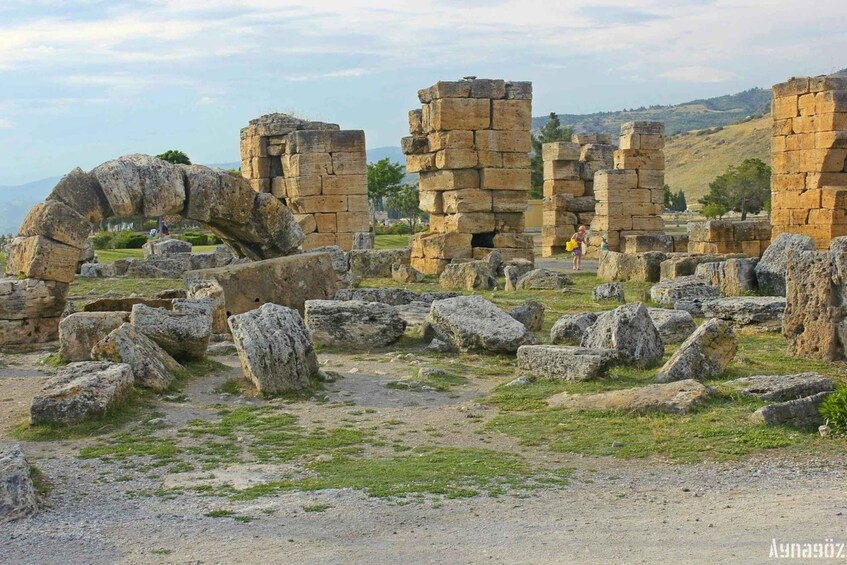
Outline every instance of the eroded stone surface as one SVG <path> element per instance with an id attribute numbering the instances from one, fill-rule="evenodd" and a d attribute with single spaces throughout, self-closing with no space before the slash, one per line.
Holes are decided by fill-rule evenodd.
<path id="1" fill-rule="evenodd" d="M 541 331 L 544 319 L 545 306 L 541 303 L 532 299 L 526 299 L 522 304 L 509 311 L 509 315 L 524 325 L 529 331 Z"/>
<path id="2" fill-rule="evenodd" d="M 790 425 L 804 429 L 811 429 L 821 424 L 822 420 L 819 409 L 822 402 L 832 392 L 822 392 L 798 399 L 768 405 L 759 409 L 752 415 L 751 419 L 769 426 L 780 425 Z"/>
<path id="3" fill-rule="evenodd" d="M 93 359 L 127 364 L 131 367 L 135 385 L 155 391 L 165 391 L 171 384 L 176 375 L 185 369 L 163 349 L 145 335 L 140 333 L 129 323 L 124 323 L 110 333 L 92 347 L 90 354 Z"/>
<path id="4" fill-rule="evenodd" d="M 661 308 L 648 308 L 648 312 L 662 339 L 665 344 L 684 342 L 697 328 L 696 323 L 689 312 L 682 310 L 673 310 Z"/>
<path id="5" fill-rule="evenodd" d="M 403 334 L 406 328 L 406 323 L 393 306 L 377 302 L 322 300 L 308 300 L 305 305 L 305 323 L 315 342 L 328 345 L 362 349 L 384 347 L 398 340 Z"/>
<path id="6" fill-rule="evenodd" d="M 700 381 L 716 377 L 722 373 L 737 351 L 737 341 L 731 325 L 719 319 L 710 319 L 701 325 L 692 335 L 687 338 L 661 369 L 656 378 L 657 382 L 664 383 L 689 379 Z"/>
<path id="7" fill-rule="evenodd" d="M 319 366 L 308 330 L 296 310 L 275 304 L 265 304 L 257 309 L 230 317 L 228 321 L 239 358 L 245 377 L 252 382 L 260 392 L 275 394 L 308 389 L 311 380 L 318 376 Z"/>
<path id="8" fill-rule="evenodd" d="M 548 402 L 551 406 L 593 410 L 616 410 L 641 414 L 658 413 L 685 414 L 708 398 L 713 390 L 692 379 L 687 379 L 671 383 L 657 384 L 593 394 L 576 394 L 561 393 L 550 398 Z"/>
<path id="9" fill-rule="evenodd" d="M 619 352 L 609 349 L 593 349 L 581 347 L 549 345 L 526 345 L 519 348 L 517 354 L 517 363 L 519 369 L 531 371 L 549 378 L 580 381 L 601 378 L 607 375 L 608 371 L 619 359 Z"/>
<path id="10" fill-rule="evenodd" d="M 597 321 L 597 314 L 593 312 L 587 312 L 585 313 L 570 315 L 563 315 L 556 321 L 551 329 L 550 337 L 553 344 L 570 345 L 579 345 L 588 329 Z"/>
<path id="11" fill-rule="evenodd" d="M 84 361 L 91 360 L 91 351 L 92 347 L 129 319 L 129 311 L 125 312 L 80 312 L 71 314 L 63 319 L 59 325 L 59 356 L 65 361 Z"/>
<path id="12" fill-rule="evenodd" d="M 786 305 L 786 299 L 782 297 L 768 296 L 743 296 L 741 297 L 731 297 L 708 300 L 702 302 L 702 310 L 705 317 L 722 319 L 737 325 L 764 324 L 773 323 L 780 327 Z"/>
<path id="13" fill-rule="evenodd" d="M 516 290 L 559 290 L 567 286 L 574 284 L 572 280 L 567 274 L 540 268 L 528 272 L 519 278 L 515 286 Z"/>
<path id="14" fill-rule="evenodd" d="M 490 263 L 486 261 L 469 261 L 465 262 L 448 264 L 439 277 L 441 287 L 450 290 L 490 290 L 496 288 L 496 279 Z"/>
<path id="15" fill-rule="evenodd" d="M 38 507 L 36 492 L 31 479 L 31 470 L 20 444 L 11 444 L 0 447 L 0 523 L 21 519 L 34 515 L 37 511 Z"/>
<path id="16" fill-rule="evenodd" d="M 581 342 L 581 347 L 596 349 L 613 349 L 619 352 L 623 358 L 640 367 L 649 367 L 658 363 L 664 354 L 664 346 L 661 336 L 653 323 L 645 306 L 641 302 L 621 306 L 612 311 L 599 314 L 595 323 L 588 329 Z"/>
<path id="17" fill-rule="evenodd" d="M 176 306 L 178 301 L 174 301 L 173 310 L 167 310 L 163 308 L 153 308 L 140 303 L 132 306 L 130 321 L 137 331 L 151 339 L 176 359 L 198 360 L 205 357 L 212 330 L 212 306 L 208 301 L 194 301 L 184 300 L 180 307 Z M 194 304 L 203 305 L 195 309 Z"/>
<path id="18" fill-rule="evenodd" d="M 595 286 L 592 290 L 592 299 L 595 301 L 612 301 L 621 303 L 625 303 L 624 289 L 622 284 L 617 282 L 610 282 Z"/>
<path id="19" fill-rule="evenodd" d="M 463 351 L 478 350 L 511 353 L 516 352 L 519 346 L 530 344 L 534 341 L 531 333 L 520 323 L 492 303 L 479 296 L 462 296 L 454 298 L 433 301 L 428 322 L 437 336 L 442 340 Z"/>
<path id="20" fill-rule="evenodd" d="M 746 396 L 753 396 L 767 400 L 778 401 L 789 401 L 817 394 L 823 392 L 830 392 L 834 390 L 833 380 L 818 373 L 808 372 L 791 375 L 762 375 L 740 378 L 726 382 L 724 385 Z"/>
<path id="21" fill-rule="evenodd" d="M 812 238 L 806 235 L 782 233 L 775 238 L 764 252 L 755 269 L 756 276 L 760 293 L 764 295 L 781 296 L 786 296 L 786 276 L 789 252 L 814 251 L 815 247 Z"/>
<path id="22" fill-rule="evenodd" d="M 62 368 L 58 374 L 47 382 L 40 393 L 33 398 L 30 409 L 30 424 L 35 425 L 46 423 L 75 424 L 87 419 L 103 417 L 112 409 L 125 401 L 131 394 L 134 380 L 131 367 L 126 364 L 88 361 L 72 363 Z"/>
<path id="23" fill-rule="evenodd" d="M 655 302 L 662 305 L 673 307 L 677 302 L 684 301 L 701 301 L 720 297 L 720 289 L 709 284 L 703 279 L 693 276 L 683 276 L 677 278 L 664 280 L 651 287 L 651 299 Z"/>

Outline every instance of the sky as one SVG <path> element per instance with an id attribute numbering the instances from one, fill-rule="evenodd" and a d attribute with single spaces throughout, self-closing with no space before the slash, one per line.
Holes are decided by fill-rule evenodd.
<path id="1" fill-rule="evenodd" d="M 0 0 L 0 187 L 62 174 L 77 166 L 87 169 L 123 154 L 183 150 L 197 163 L 233 162 L 239 160 L 239 131 L 252 118 L 271 112 L 283 112 L 365 131 L 368 147 L 395 146 L 407 132 L 407 111 L 419 106 L 416 91 L 439 80 L 455 80 L 467 75 L 534 82 L 533 114 L 582 113 L 672 103 L 736 92 L 755 86 L 768 87 L 791 76 L 831 73 L 847 66 L 847 3 L 843 0 L 607 0 L 364 0 L 295 2 L 284 0 Z"/>

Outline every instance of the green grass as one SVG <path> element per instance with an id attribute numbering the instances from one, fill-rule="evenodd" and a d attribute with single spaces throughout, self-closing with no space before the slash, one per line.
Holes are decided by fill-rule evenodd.
<path id="1" fill-rule="evenodd" d="M 376 249 L 395 249 L 408 247 L 412 235 L 376 235 L 374 245 Z"/>
<path id="2" fill-rule="evenodd" d="M 622 367 L 611 370 L 619 378 L 585 382 L 540 380 L 522 387 L 499 387 L 484 401 L 499 408 L 500 412 L 489 424 L 489 428 L 515 438 L 527 445 L 543 446 L 554 451 L 633 458 L 656 456 L 678 461 L 718 460 L 735 459 L 763 450 L 781 448 L 789 451 L 806 452 L 822 449 L 847 453 L 847 441 L 820 438 L 817 434 L 784 426 L 769 427 L 751 422 L 749 416 L 765 402 L 740 397 L 721 385 L 729 379 L 760 374 L 788 374 L 814 370 L 844 383 L 843 370 L 836 364 L 792 358 L 786 354 L 785 341 L 779 334 L 739 332 L 739 348 L 735 358 L 721 377 L 704 382 L 717 390 L 715 397 L 688 415 L 637 415 L 611 411 L 573 410 L 547 407 L 546 399 L 560 392 L 574 394 L 598 392 L 645 385 L 653 382 L 656 371 Z M 674 349 L 667 348 L 666 360 Z"/>
<path id="3" fill-rule="evenodd" d="M 310 505 L 305 505 L 302 507 L 305 512 L 312 513 L 319 513 L 324 512 L 332 507 L 331 505 L 322 503 Z"/>
<path id="4" fill-rule="evenodd" d="M 143 249 L 103 249 L 95 251 L 96 256 L 99 263 L 113 263 L 117 260 L 134 258 L 139 259 L 143 258 Z M 203 246 L 193 246 L 192 252 L 200 253 L 203 252 L 213 252 L 217 246 L 213 245 L 207 245 Z"/>

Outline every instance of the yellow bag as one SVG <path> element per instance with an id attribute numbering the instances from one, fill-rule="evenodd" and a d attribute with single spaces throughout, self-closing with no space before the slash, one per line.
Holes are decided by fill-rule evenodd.
<path id="1" fill-rule="evenodd" d="M 576 240 L 572 239 L 566 242 L 566 251 L 570 252 L 577 248 L 579 244 Z"/>

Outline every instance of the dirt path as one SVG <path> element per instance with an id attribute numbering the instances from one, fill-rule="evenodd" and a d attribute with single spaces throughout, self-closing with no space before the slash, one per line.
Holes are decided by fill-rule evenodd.
<path id="1" fill-rule="evenodd" d="M 626 563 L 743 561 L 752 563 L 767 562 L 772 538 L 785 542 L 847 542 L 846 462 L 825 457 L 796 461 L 765 454 L 734 463 L 669 464 L 665 462 L 578 456 L 518 445 L 513 439 L 484 429 L 494 410 L 478 405 L 476 399 L 503 381 L 503 377 L 480 376 L 448 392 L 414 392 L 385 387 L 389 381 L 411 377 L 422 365 L 418 357 L 390 352 L 371 355 L 320 354 L 326 368 L 345 374 L 326 388 L 327 402 L 298 402 L 284 406 L 306 429 L 345 419 L 362 429 L 380 428 L 380 433 L 412 447 L 434 442 L 441 446 L 480 447 L 518 453 L 529 462 L 574 468 L 569 485 L 522 494 L 452 500 L 430 496 L 418 502 L 382 500 L 351 489 L 273 494 L 246 501 L 223 499 L 189 491 L 175 497 L 144 494 L 209 478 L 243 486 L 279 474 L 281 465 L 240 464 L 207 472 L 161 474 L 130 467 L 118 478 L 119 463 L 78 457 L 80 448 L 92 440 L 24 443 L 25 450 L 52 485 L 39 516 L 0 527 L 0 563 L 104 563 L 407 562 Z M 214 418 L 218 408 L 269 403 L 221 393 L 217 388 L 238 372 L 235 357 L 220 357 L 227 368 L 209 377 L 193 379 L 184 389 L 185 399 L 174 402 L 158 401 L 155 409 L 174 429 L 196 418 Z M 13 357 L 0 374 L 0 442 L 9 440 L 8 433 L 24 416 L 30 399 L 48 373 L 38 363 L 43 354 Z M 205 515 L 223 509 L 253 521 Z M 388 430 L 385 422 L 403 421 Z"/>

